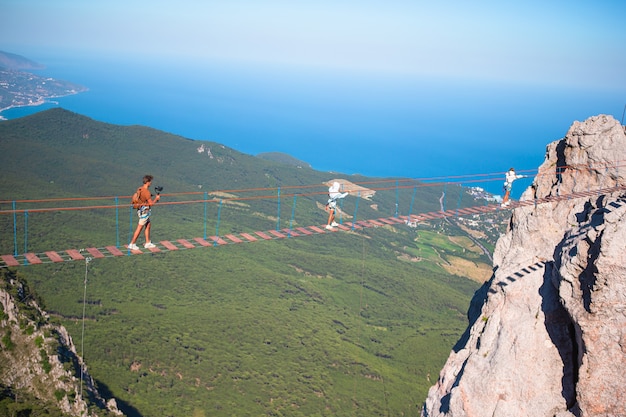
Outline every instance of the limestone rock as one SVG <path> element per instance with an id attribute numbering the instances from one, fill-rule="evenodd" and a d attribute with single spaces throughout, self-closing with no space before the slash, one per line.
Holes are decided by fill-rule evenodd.
<path id="1" fill-rule="evenodd" d="M 469 311 L 470 326 L 450 355 L 436 384 L 430 390 L 422 411 L 424 417 L 447 416 L 505 416 L 626 416 L 625 388 L 626 356 L 626 167 L 619 166 L 626 158 L 626 138 L 623 127 L 612 117 L 601 115 L 572 125 L 564 139 L 548 144 L 545 160 L 532 184 L 522 195 L 522 200 L 563 196 L 588 191 L 588 196 L 517 208 L 513 211 L 508 230 L 498 241 L 494 254 L 494 271 L 491 279 L 475 296 Z"/>
<path id="2" fill-rule="evenodd" d="M 25 283 L 19 280 L 12 271 L 0 271 L 0 335 L 4 336 L 0 339 L 0 385 L 17 391 L 26 390 L 45 405 L 53 404 L 67 416 L 95 417 L 99 415 L 89 409 L 89 405 L 95 405 L 108 414 L 124 415 L 117 409 L 116 401 L 105 402 L 99 393 L 81 358 L 77 353 L 71 338 L 65 327 L 49 323 L 47 315 L 39 306 Z M 81 380 L 76 376 L 81 374 L 86 388 L 84 394 L 81 388 Z M 81 366 L 84 372 L 79 372 Z"/>

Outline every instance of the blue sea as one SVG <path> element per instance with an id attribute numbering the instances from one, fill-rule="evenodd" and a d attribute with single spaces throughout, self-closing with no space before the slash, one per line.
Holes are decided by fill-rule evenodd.
<path id="1" fill-rule="evenodd" d="M 145 125 L 193 139 L 214 141 L 252 155 L 264 152 L 284 152 L 309 163 L 317 170 L 382 177 L 426 178 L 503 172 L 513 165 L 519 171 L 536 169 L 543 161 L 547 144 L 563 137 L 572 123 L 599 114 L 611 114 L 620 121 L 625 102 L 623 91 L 614 92 L 508 84 L 492 82 L 453 82 L 441 79 L 420 79 L 404 76 L 355 75 L 349 72 L 209 64 L 161 62 L 156 60 L 91 57 L 27 56 L 48 67 L 36 73 L 84 85 L 90 91 L 53 100 L 41 106 L 6 110 L 1 116 L 11 119 L 58 106 L 103 122 L 125 125 Z M 496 194 L 501 192 L 501 181 L 476 184 Z M 520 180 L 517 194 L 530 184 L 530 180 Z"/>

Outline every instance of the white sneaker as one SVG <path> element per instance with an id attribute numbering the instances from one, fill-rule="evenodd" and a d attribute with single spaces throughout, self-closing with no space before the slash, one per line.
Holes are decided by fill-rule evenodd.
<path id="1" fill-rule="evenodd" d="M 332 225 L 326 225 L 325 229 L 326 228 L 328 230 L 333 230 L 333 229 Z"/>
<path id="2" fill-rule="evenodd" d="M 129 250 L 139 250 L 139 247 L 135 244 L 129 244 L 128 247 Z"/>
<path id="3" fill-rule="evenodd" d="M 157 247 L 156 246 L 156 245 L 150 242 L 148 242 L 144 244 L 144 248 L 148 249 L 153 248 Z"/>
<path id="4" fill-rule="evenodd" d="M 338 222 L 337 224 L 334 220 L 331 224 L 331 226 L 336 227 L 338 226 Z"/>

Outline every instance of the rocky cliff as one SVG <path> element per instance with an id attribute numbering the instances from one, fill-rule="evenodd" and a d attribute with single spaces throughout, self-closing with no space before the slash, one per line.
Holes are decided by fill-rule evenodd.
<path id="1" fill-rule="evenodd" d="M 626 416 L 626 246 L 626 136 L 623 126 L 610 116 L 600 115 L 572 125 L 564 139 L 548 144 L 545 160 L 531 186 L 523 193 L 521 200 L 541 199 L 547 203 L 520 206 L 513 210 L 507 232 L 500 238 L 495 250 L 493 275 L 475 296 L 469 311 L 470 326 L 451 353 L 436 383 L 430 390 L 422 411 L 424 417 L 446 416 L 501 417 L 522 416 Z M 576 192 L 576 198 L 566 198 Z"/>
<path id="2" fill-rule="evenodd" d="M 66 329 L 62 326 L 50 323 L 45 312 L 41 310 L 37 297 L 29 289 L 27 284 L 11 271 L 0 271 L 0 415 L 45 415 L 56 415 L 52 411 L 70 416 L 119 416 L 123 414 L 117 409 L 115 400 L 105 401 L 98 392 Z"/>

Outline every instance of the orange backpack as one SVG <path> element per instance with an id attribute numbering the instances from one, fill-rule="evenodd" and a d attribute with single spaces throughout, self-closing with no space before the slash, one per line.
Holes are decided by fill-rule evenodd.
<path id="1" fill-rule="evenodd" d="M 142 187 L 139 187 L 136 192 L 132 197 L 131 202 L 133 208 L 135 209 L 139 209 L 144 205 L 144 201 L 142 200 L 141 199 L 141 191 Z"/>

